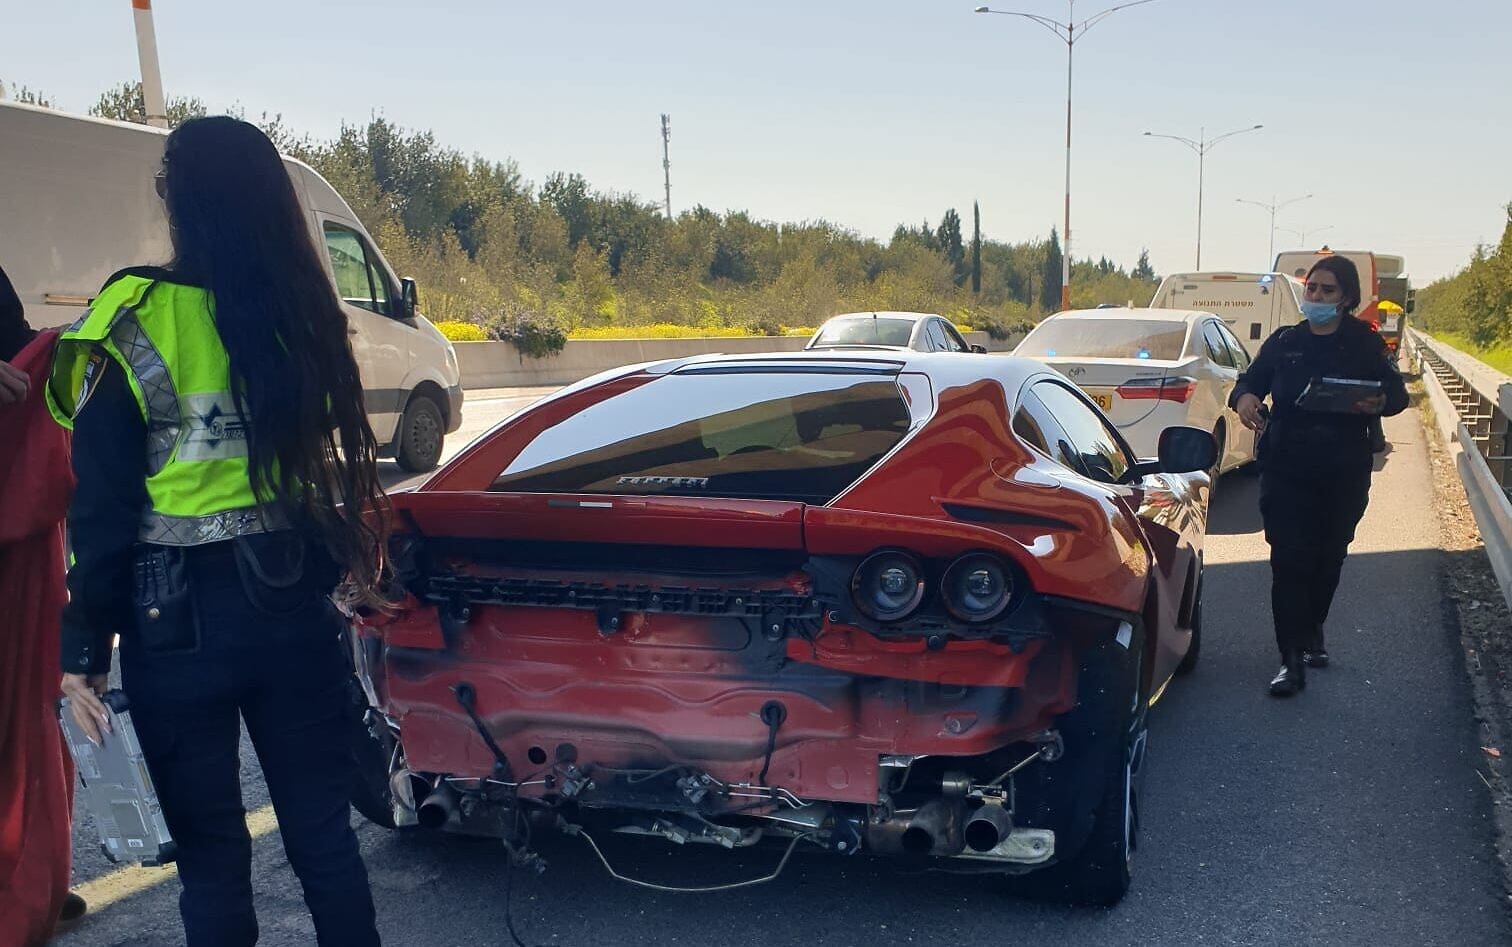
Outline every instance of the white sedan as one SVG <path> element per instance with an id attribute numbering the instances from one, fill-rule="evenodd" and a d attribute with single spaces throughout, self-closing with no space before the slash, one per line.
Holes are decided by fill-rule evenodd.
<path id="1" fill-rule="evenodd" d="M 1211 431 L 1219 447 L 1219 473 L 1254 461 L 1256 438 L 1226 404 L 1239 375 L 1251 362 L 1250 354 L 1219 317 L 1211 313 L 1188 310 L 1105 308 L 1067 311 L 1045 318 L 1017 347 L 1013 354 L 1038 359 L 1065 375 L 1096 402 L 1140 458 L 1155 456 L 1161 430 L 1174 425 L 1188 425 Z"/>

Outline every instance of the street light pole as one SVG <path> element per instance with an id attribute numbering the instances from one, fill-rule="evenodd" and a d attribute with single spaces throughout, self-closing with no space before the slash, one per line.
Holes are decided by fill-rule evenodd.
<path id="1" fill-rule="evenodd" d="M 1067 84 L 1064 215 L 1062 236 L 1063 248 L 1061 302 L 1061 310 L 1070 309 L 1070 279 L 1072 255 L 1072 242 L 1070 218 L 1072 98 L 1072 81 L 1074 45 L 1077 39 L 1093 26 L 1113 13 L 1123 9 L 1149 3 L 1155 0 L 1136 0 L 1115 5 L 1096 14 L 1079 23 L 1075 22 L 1074 5 L 1077 0 L 1068 0 L 1068 15 L 1065 23 L 1044 16 L 1022 12 L 997 10 L 984 6 L 976 7 L 973 12 L 1021 17 L 1035 22 L 1051 31 L 1067 46 Z"/>
<path id="2" fill-rule="evenodd" d="M 1326 226 L 1305 229 L 1283 228 L 1279 228 L 1284 232 L 1295 234 L 1298 237 L 1300 245 L 1304 247 L 1310 247 L 1311 243 L 1307 240 L 1310 235 L 1322 232 L 1332 228 L 1332 225 L 1324 225 Z"/>
<path id="3" fill-rule="evenodd" d="M 1164 138 L 1180 142 L 1195 152 L 1199 158 L 1199 176 L 1196 259 L 1196 269 L 1201 271 L 1201 245 L 1205 155 L 1218 143 L 1231 137 L 1263 128 L 1262 123 L 1249 127 L 1230 131 L 1209 140 L 1205 136 L 1205 127 L 1200 128 L 1199 139 L 1195 141 L 1185 137 L 1166 134 L 1158 134 L 1147 131 L 1142 134 L 1147 137 Z"/>
<path id="4" fill-rule="evenodd" d="M 1270 239 L 1268 261 L 1275 261 L 1274 244 L 1274 238 L 1276 230 L 1276 216 L 1278 211 L 1290 205 L 1315 196 L 1310 193 L 1281 202 L 1276 202 L 1274 195 L 1269 203 L 1253 200 L 1237 198 L 1236 202 L 1249 204 L 1259 207 L 1268 211 L 1270 216 Z"/>

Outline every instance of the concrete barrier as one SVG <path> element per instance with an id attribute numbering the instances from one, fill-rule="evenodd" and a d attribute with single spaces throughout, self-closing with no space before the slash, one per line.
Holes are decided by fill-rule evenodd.
<path id="1" fill-rule="evenodd" d="M 804 337 L 740 337 L 734 338 L 637 339 L 604 341 L 592 340 L 571 340 L 560 353 L 540 358 L 525 357 L 511 342 L 454 342 L 464 388 L 471 389 L 566 385 L 606 370 L 626 365 L 705 354 L 743 354 L 800 351 L 808 339 Z M 1018 342 L 1017 337 L 999 342 L 991 339 L 986 332 L 965 333 L 967 343 L 982 345 L 992 351 L 1008 351 Z"/>

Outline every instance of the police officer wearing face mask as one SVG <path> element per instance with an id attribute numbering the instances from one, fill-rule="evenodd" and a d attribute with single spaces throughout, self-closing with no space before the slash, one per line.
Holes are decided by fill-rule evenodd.
<path id="1" fill-rule="evenodd" d="M 1271 553 L 1273 616 L 1282 665 L 1268 688 L 1274 697 L 1292 696 L 1305 685 L 1305 666 L 1324 667 L 1328 662 L 1323 630 L 1350 542 L 1367 506 L 1373 458 L 1370 430 L 1372 419 L 1398 414 L 1408 406 L 1408 395 L 1380 337 L 1351 315 L 1361 302 L 1360 280 L 1353 262 L 1336 255 L 1318 261 L 1307 274 L 1303 322 L 1276 331 L 1264 344 L 1251 365 L 1240 377 L 1229 402 L 1249 428 L 1262 432 L 1258 454 L 1261 473 L 1260 508 Z M 1302 395 L 1326 377 L 1379 383 L 1371 392 L 1322 411 Z M 1262 401 L 1268 396 L 1272 402 L 1268 417 Z"/>

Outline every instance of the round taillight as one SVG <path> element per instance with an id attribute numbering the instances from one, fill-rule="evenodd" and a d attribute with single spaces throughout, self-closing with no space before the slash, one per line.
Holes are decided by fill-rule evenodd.
<path id="1" fill-rule="evenodd" d="M 974 553 L 959 557 L 944 573 L 941 592 L 946 607 L 953 616 L 963 621 L 977 623 L 989 621 L 1001 615 L 1011 602 L 1013 591 L 1013 578 L 1006 565 L 996 557 L 983 553 Z"/>
<path id="2" fill-rule="evenodd" d="M 884 551 L 872 555 L 862 562 L 852 577 L 852 594 L 855 605 L 862 613 L 876 621 L 890 622 L 899 620 L 913 613 L 923 601 L 925 590 L 923 572 L 917 561 L 907 554 L 893 551 Z"/>

